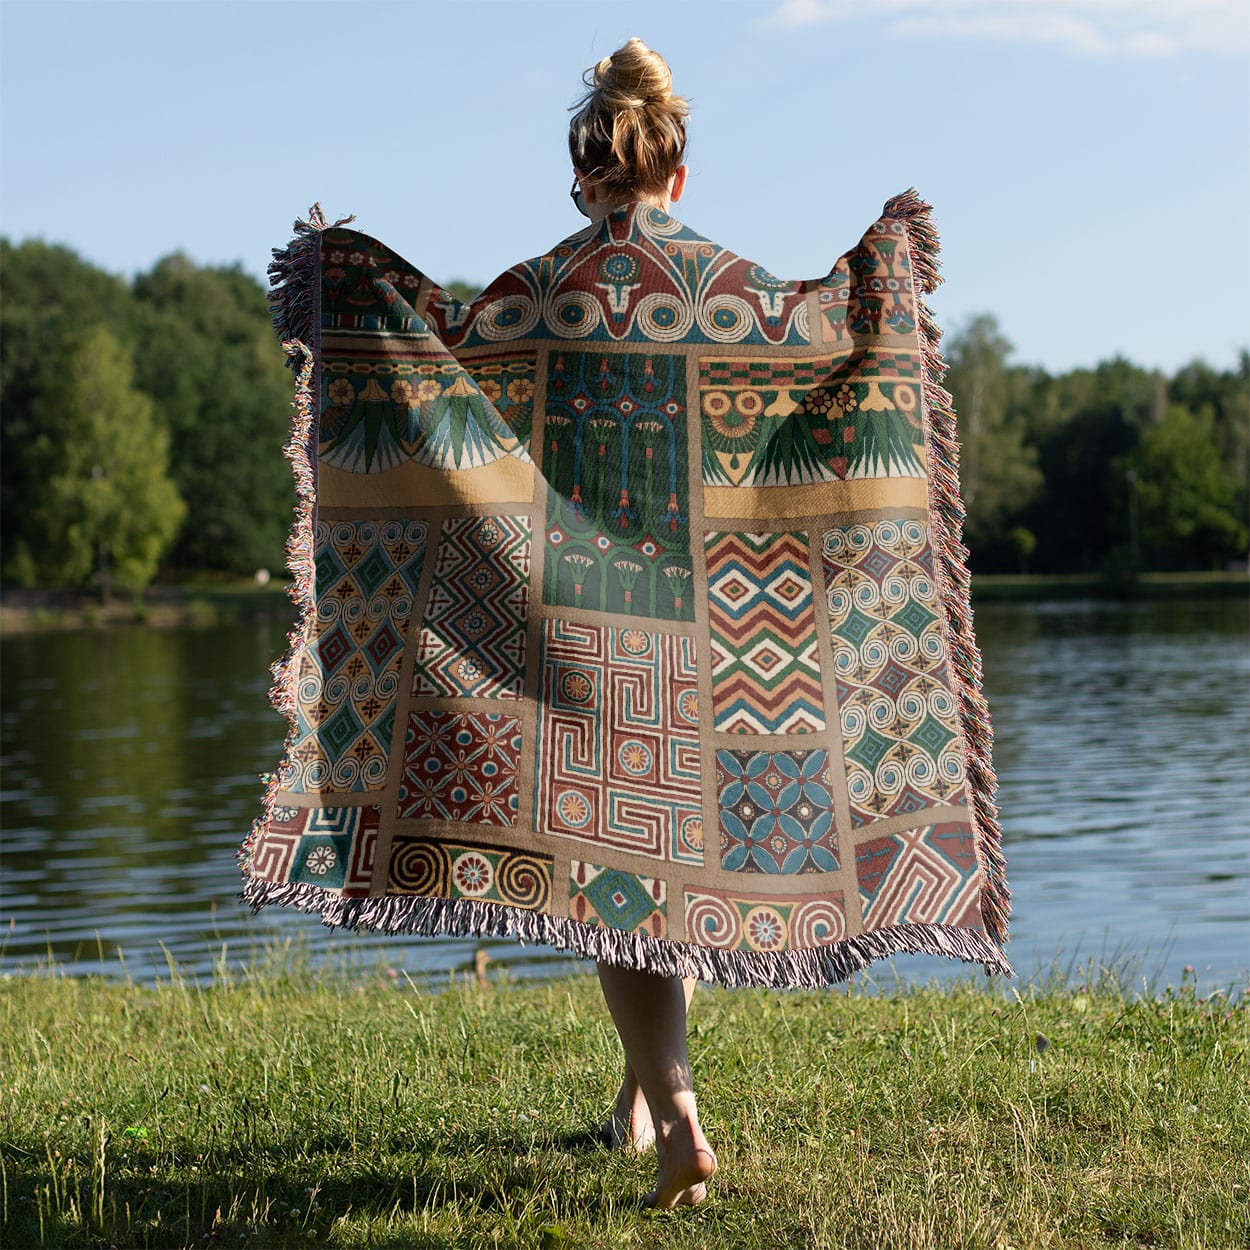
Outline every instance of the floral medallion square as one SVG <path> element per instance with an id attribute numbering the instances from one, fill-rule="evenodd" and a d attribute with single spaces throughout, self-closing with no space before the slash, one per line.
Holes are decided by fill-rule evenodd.
<path id="1" fill-rule="evenodd" d="M 722 750 L 717 752 L 717 784 L 720 819 L 721 866 L 728 871 L 782 875 L 838 871 L 832 795 L 827 770 L 827 752 L 823 750 L 784 752 Z"/>

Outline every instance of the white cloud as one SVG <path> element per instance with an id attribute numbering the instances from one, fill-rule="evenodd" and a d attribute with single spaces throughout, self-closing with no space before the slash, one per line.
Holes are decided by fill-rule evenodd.
<path id="1" fill-rule="evenodd" d="M 1163 57 L 1187 51 L 1242 53 L 1250 49 L 1250 4 L 1243 0 L 872 0 L 782 0 L 769 18 L 771 24 L 794 28 L 833 22 L 869 21 L 884 24 L 886 34 L 904 38 L 966 38 L 1056 46 L 1083 55 Z"/>

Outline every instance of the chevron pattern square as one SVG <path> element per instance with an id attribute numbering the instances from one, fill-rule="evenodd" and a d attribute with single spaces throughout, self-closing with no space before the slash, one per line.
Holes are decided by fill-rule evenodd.
<path id="1" fill-rule="evenodd" d="M 525 648 L 531 550 L 530 522 L 527 517 L 490 516 L 449 518 L 443 521 L 432 584 L 416 652 L 413 682 L 413 694 L 509 699 L 523 698 Z"/>
<path id="2" fill-rule="evenodd" d="M 705 536 L 709 586 L 709 617 L 711 632 L 714 730 L 727 733 L 799 734 L 821 731 L 825 724 L 812 587 L 808 570 L 809 544 L 806 533 L 711 533 Z"/>

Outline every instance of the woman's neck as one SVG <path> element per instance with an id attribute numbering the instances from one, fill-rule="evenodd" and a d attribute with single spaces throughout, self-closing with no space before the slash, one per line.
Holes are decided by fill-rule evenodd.
<path id="1" fill-rule="evenodd" d="M 587 205 L 589 217 L 592 223 L 598 224 L 613 213 L 633 203 L 641 203 L 656 207 L 669 214 L 671 208 L 671 202 L 667 195 L 659 194 L 645 195 L 640 194 L 623 197 L 608 203 L 597 199 L 594 203 Z"/>

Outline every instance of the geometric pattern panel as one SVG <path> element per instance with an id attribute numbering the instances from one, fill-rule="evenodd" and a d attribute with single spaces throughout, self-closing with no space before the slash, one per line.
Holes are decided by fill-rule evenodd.
<path id="1" fill-rule="evenodd" d="M 503 827 L 515 826 L 518 809 L 517 769 L 522 739 L 518 718 L 499 714 L 416 711 L 409 714 L 398 805 L 399 818 L 440 819 Z"/>
<path id="2" fill-rule="evenodd" d="M 702 864 L 703 856 L 697 690 L 693 640 L 627 628 L 599 627 L 560 621 L 545 621 L 542 641 L 535 816 L 538 831 L 673 861 Z"/>
<path id="3" fill-rule="evenodd" d="M 957 707 L 952 695 L 947 647 L 941 626 L 931 540 L 926 523 L 906 518 L 831 529 L 824 535 L 823 558 L 853 827 L 862 827 L 880 818 L 921 812 L 939 805 L 966 804 L 966 772 L 957 731 Z"/>
<path id="4" fill-rule="evenodd" d="M 316 528 L 315 553 L 317 613 L 308 645 L 304 647 L 297 683 L 297 734 L 288 771 L 281 777 L 282 788 L 292 794 L 376 790 L 383 786 L 393 730 L 395 701 L 406 629 L 418 589 L 428 533 L 427 522 L 417 520 L 319 522 Z"/>
<path id="5" fill-rule="evenodd" d="M 795 734 L 822 730 L 825 722 L 806 534 L 708 533 L 706 537 L 712 664 L 714 729 L 720 733 Z"/>
<path id="6" fill-rule="evenodd" d="M 413 694 L 521 700 L 523 692 L 531 528 L 526 517 L 489 516 L 448 518 L 443 521 L 432 584 L 417 645 L 413 684 Z"/>
<path id="7" fill-rule="evenodd" d="M 363 897 L 369 895 L 381 811 L 378 806 L 309 808 L 275 805 L 271 824 L 258 843 L 254 861 L 259 875 L 270 881 L 306 883 L 340 891 L 346 897 Z"/>
<path id="8" fill-rule="evenodd" d="M 963 927 L 980 927 L 980 891 L 972 830 L 967 823 L 951 822 L 930 825 L 872 839 L 856 847 L 856 870 L 866 930 L 906 923 L 948 924 Z"/>
<path id="9" fill-rule="evenodd" d="M 667 934 L 666 883 L 662 880 L 573 860 L 570 866 L 570 888 L 569 913 L 572 918 L 590 925 L 600 925 L 620 931 L 643 933 L 660 939 Z"/>
<path id="10" fill-rule="evenodd" d="M 888 477 L 923 477 L 923 437 L 919 406 L 922 379 L 920 353 L 863 347 L 844 356 L 812 360 L 750 358 L 704 359 L 700 361 L 700 404 L 703 436 L 702 467 L 704 483 L 711 485 L 775 486 Z"/>
<path id="11" fill-rule="evenodd" d="M 845 939 L 847 931 L 843 892 L 834 890 L 819 894 L 788 897 L 783 901 L 775 897 L 706 889 L 686 890 L 684 894 L 687 940 L 701 945 L 729 950 L 768 951 L 782 949 L 806 949 L 832 944 Z"/>
<path id="12" fill-rule="evenodd" d="M 687 458 L 685 361 L 680 356 L 556 352 L 547 382 L 542 471 L 549 482 L 543 602 L 627 615 L 685 621 L 693 620 Z"/>
<path id="13" fill-rule="evenodd" d="M 448 346 L 476 349 L 535 337 L 556 343 L 627 343 L 638 347 L 701 344 L 808 347 L 811 336 L 808 320 L 808 284 L 781 280 L 753 262 L 733 255 L 651 206 L 643 206 L 627 223 L 616 217 L 607 227 L 613 236 L 606 239 L 592 231 L 580 247 L 571 239 L 541 256 L 519 263 L 491 285 L 472 309 L 433 299 L 425 312 L 436 333 Z M 345 284 L 350 291 L 357 273 L 348 268 Z"/>
<path id="14" fill-rule="evenodd" d="M 826 750 L 787 752 L 721 750 L 717 752 L 717 784 L 720 826 L 721 867 L 727 871 L 790 875 L 838 871 L 832 796 L 830 792 Z"/>
<path id="15" fill-rule="evenodd" d="M 533 910 L 546 910 L 551 902 L 552 884 L 552 860 L 550 856 L 436 838 L 397 835 L 393 840 L 388 868 L 388 889 L 391 893 L 498 903 Z"/>

